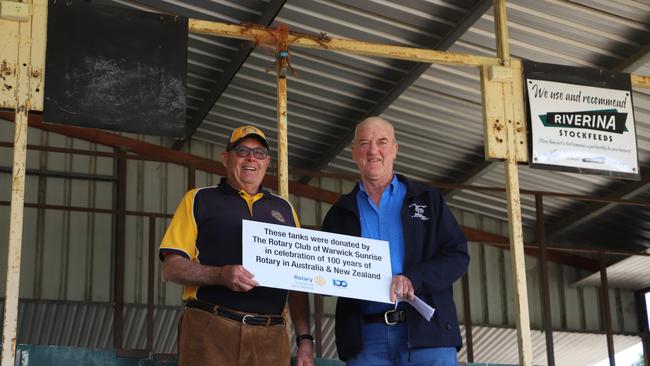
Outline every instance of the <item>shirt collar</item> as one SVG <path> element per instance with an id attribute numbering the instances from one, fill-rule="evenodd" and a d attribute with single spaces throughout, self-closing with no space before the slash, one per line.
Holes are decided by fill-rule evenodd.
<path id="1" fill-rule="evenodd" d="M 240 195 L 240 190 L 235 189 L 232 185 L 229 184 L 226 177 L 222 177 L 220 181 L 219 186 L 225 193 L 235 195 Z M 262 186 L 260 186 L 257 193 L 254 195 L 248 195 L 252 197 L 258 195 L 258 194 L 262 194 L 266 195 L 267 192 L 265 190 Z"/>
<path id="2" fill-rule="evenodd" d="M 393 193 L 398 187 L 399 182 L 396 175 L 393 175 L 393 178 L 387 187 L 388 188 L 389 186 L 391 190 L 390 193 Z M 363 194 L 367 196 L 367 191 L 366 191 L 362 181 L 360 179 L 359 183 L 358 181 L 359 191 Z"/>

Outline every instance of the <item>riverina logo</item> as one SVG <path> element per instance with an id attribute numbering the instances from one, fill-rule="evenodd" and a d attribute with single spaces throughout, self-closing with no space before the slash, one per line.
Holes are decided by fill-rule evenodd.
<path id="1" fill-rule="evenodd" d="M 550 112 L 538 116 L 545 127 L 571 128 L 582 129 L 587 129 L 620 134 L 628 131 L 625 125 L 628 113 L 621 113 L 614 109 L 608 110 L 581 111 L 577 112 Z"/>

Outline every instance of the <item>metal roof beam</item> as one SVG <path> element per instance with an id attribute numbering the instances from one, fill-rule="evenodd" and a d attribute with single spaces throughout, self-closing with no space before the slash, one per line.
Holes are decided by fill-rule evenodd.
<path id="1" fill-rule="evenodd" d="M 570 253 L 566 253 L 559 250 L 567 250 L 567 248 L 555 247 L 547 247 L 547 259 L 552 262 L 592 271 L 595 271 L 599 269 L 598 263 L 595 261 L 586 257 Z M 472 242 L 481 243 L 497 247 L 504 250 L 510 250 L 508 238 L 500 235 L 494 234 L 464 226 L 462 226 L 462 230 L 468 241 Z M 525 254 L 539 258 L 540 254 L 538 243 L 525 243 L 524 249 Z"/>
<path id="2" fill-rule="evenodd" d="M 547 234 L 547 238 L 555 238 L 560 235 L 595 217 L 601 215 L 605 212 L 617 206 L 616 202 L 605 203 L 599 202 L 592 202 L 583 208 L 564 218 L 559 222 L 549 227 Z M 642 179 L 638 181 L 634 181 L 624 185 L 608 197 L 612 198 L 628 199 L 635 196 L 640 193 L 646 191 L 650 186 L 650 169 L 641 170 Z"/>
<path id="3" fill-rule="evenodd" d="M 191 138 L 205 118 L 212 109 L 220 97 L 247 59 L 254 48 L 254 44 L 250 42 L 245 42 L 224 70 L 216 84 L 205 99 L 203 103 L 192 116 L 189 123 L 184 137 L 175 141 L 170 148 L 176 150 L 180 150 L 184 146 L 185 142 Z M 270 26 L 286 2 L 286 0 L 271 0 L 265 10 L 256 21 L 256 24 L 260 24 Z"/>
<path id="4" fill-rule="evenodd" d="M 418 63 L 386 94 L 371 108 L 367 111 L 361 120 L 368 117 L 379 115 L 383 112 L 430 67 L 430 63 Z M 445 37 L 440 40 L 437 44 L 433 45 L 433 49 L 443 51 L 449 49 L 492 5 L 492 0 L 481 0 L 469 11 L 465 18 L 460 21 Z M 319 171 L 323 168 L 333 159 L 353 140 L 356 123 L 350 127 L 342 138 L 324 154 L 323 158 L 315 164 L 315 170 Z M 309 181 L 310 177 L 306 176 L 299 180 L 304 183 Z"/>
<path id="5" fill-rule="evenodd" d="M 637 51 L 631 56 L 612 68 L 612 71 L 631 73 L 636 71 L 650 61 L 650 42 Z"/>
<path id="6" fill-rule="evenodd" d="M 467 185 L 472 184 L 483 177 L 485 175 L 490 172 L 493 166 L 494 161 L 490 160 L 484 160 L 475 165 L 460 178 L 461 179 L 456 180 L 456 183 Z M 445 200 L 448 201 L 455 195 L 461 192 L 461 189 L 444 189 L 443 192 Z"/>

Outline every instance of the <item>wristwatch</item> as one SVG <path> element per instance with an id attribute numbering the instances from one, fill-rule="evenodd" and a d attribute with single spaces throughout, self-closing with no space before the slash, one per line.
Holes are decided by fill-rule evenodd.
<path id="1" fill-rule="evenodd" d="M 310 334 L 303 334 L 296 336 L 296 343 L 298 347 L 299 347 L 302 341 L 306 339 L 312 341 L 310 342 L 314 342 L 315 338 Z"/>

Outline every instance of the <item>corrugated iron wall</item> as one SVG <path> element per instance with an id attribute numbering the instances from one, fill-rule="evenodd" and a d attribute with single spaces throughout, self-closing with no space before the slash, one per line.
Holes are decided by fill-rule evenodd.
<path id="1" fill-rule="evenodd" d="M 52 345 L 98 349 L 110 349 L 112 345 L 112 331 L 113 309 L 110 303 L 59 301 L 24 300 L 20 302 L 18 325 L 18 344 L 45 345 Z M 516 364 L 518 360 L 516 328 L 472 326 L 474 341 L 474 359 L 478 361 L 485 360 L 500 364 Z M 563 360 L 562 364 L 583 365 L 601 361 L 606 355 L 606 342 L 605 335 L 586 333 L 554 332 L 554 345 L 556 353 L 556 360 Z M 176 353 L 176 325 L 181 309 L 176 306 L 157 306 L 154 315 L 154 353 Z M 146 344 L 146 308 L 141 305 L 126 305 L 124 337 L 125 349 L 143 349 Z M 322 330 L 323 358 L 337 358 L 336 348 L 334 342 L 334 319 L 327 315 L 323 320 Z M 534 329 L 531 334 L 537 347 L 533 350 L 534 364 L 547 364 L 543 332 Z M 614 335 L 615 350 L 623 350 L 641 341 L 635 336 Z M 460 361 L 467 361 L 466 347 L 462 347 L 458 356 Z M 601 343 L 600 352 L 594 352 L 592 346 Z M 465 327 L 461 325 L 461 335 L 465 337 Z M 292 345 L 294 353 L 296 345 Z"/>
<path id="2" fill-rule="evenodd" d="M 22 267 L 20 295 L 22 299 L 87 302 L 110 302 L 113 288 L 113 219 L 110 214 L 27 207 L 25 211 Z M 26 186 L 26 202 L 86 208 L 111 209 L 113 205 L 115 175 L 113 158 L 35 151 L 28 152 L 27 167 L 50 176 L 28 174 Z M 514 327 L 515 322 L 509 252 L 491 246 L 470 243 L 471 260 L 469 272 L 472 322 L 476 325 Z M 173 164 L 129 159 L 127 166 L 127 210 L 172 214 L 187 187 L 189 169 Z M 549 271 L 553 324 L 555 328 L 576 331 L 601 331 L 597 288 L 577 288 L 570 285 L 590 273 L 566 266 L 550 263 Z M 135 306 L 146 304 L 148 260 L 148 218 L 129 215 L 126 221 L 125 285 L 125 302 Z M 610 294 L 614 332 L 638 332 L 633 292 L 611 289 Z M 30 128 L 29 143 L 34 144 L 95 151 L 113 151 L 105 147 Z M 531 320 L 532 327 L 542 327 L 537 261 L 534 257 L 527 257 L 526 262 Z M 305 226 L 318 226 L 330 205 L 305 198 L 290 196 Z M 505 236 L 508 232 L 505 223 L 491 218 L 456 210 L 456 217 L 462 225 Z M 155 302 L 159 305 L 180 305 L 180 285 L 160 282 L 158 264 L 155 260 Z M 346 192 L 352 188 L 353 182 L 330 178 L 312 179 L 311 184 L 333 191 Z M 217 158 L 219 151 L 215 145 L 194 141 L 188 148 L 192 154 L 208 158 Z M 8 201 L 10 196 L 10 173 L 0 173 L 0 201 Z M 202 172 L 196 172 L 196 186 L 216 185 L 220 177 Z M 7 237 L 9 206 L 0 205 L 0 237 Z M 0 141 L 10 142 L 14 124 L 0 120 Z M 11 166 L 12 149 L 0 146 L 0 167 Z M 156 244 L 163 235 L 169 220 L 160 218 L 155 220 Z M 463 317 L 461 284 L 456 284 L 455 291 L 459 313 Z M 0 250 L 0 273 L 5 273 L 7 250 L 4 244 Z M 325 311 L 333 314 L 333 299 L 325 297 Z M 70 344 L 71 340 L 57 337 L 50 338 L 53 343 Z M 148 137 L 144 141 L 165 145 L 163 139 Z M 93 320 L 88 324 L 107 324 L 103 321 Z M 4 275 L 0 288 L 4 292 Z M 65 178 L 76 174 L 77 178 Z"/>

